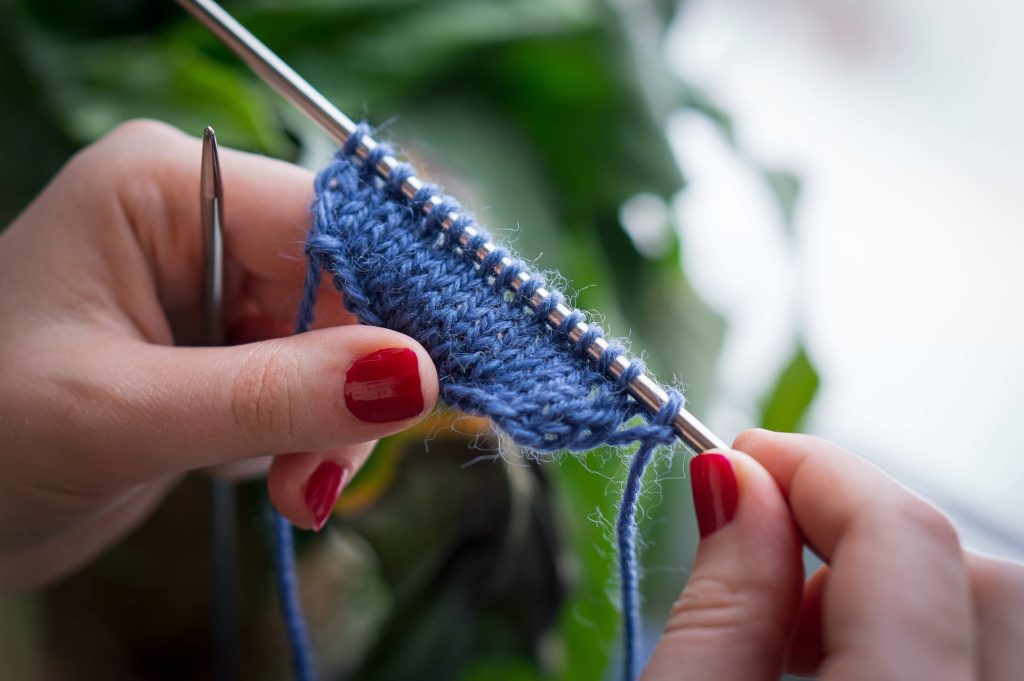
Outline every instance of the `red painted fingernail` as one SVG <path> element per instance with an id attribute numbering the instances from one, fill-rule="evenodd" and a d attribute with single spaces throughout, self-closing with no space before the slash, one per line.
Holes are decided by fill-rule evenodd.
<path id="1" fill-rule="evenodd" d="M 346 471 L 336 463 L 329 461 L 325 461 L 319 465 L 306 482 L 303 495 L 305 503 L 314 517 L 314 528 L 317 532 L 324 526 L 340 494 L 347 476 Z"/>
<path id="2" fill-rule="evenodd" d="M 374 352 L 357 360 L 348 370 L 344 388 L 345 401 L 350 412 L 362 421 L 380 423 L 404 419 L 421 415 L 424 405 L 416 352 L 405 348 L 389 348 Z"/>
<path id="3" fill-rule="evenodd" d="M 701 538 L 709 536 L 733 519 L 738 501 L 738 484 L 731 463 L 727 457 L 716 453 L 699 454 L 691 461 L 690 470 L 694 504 Z"/>

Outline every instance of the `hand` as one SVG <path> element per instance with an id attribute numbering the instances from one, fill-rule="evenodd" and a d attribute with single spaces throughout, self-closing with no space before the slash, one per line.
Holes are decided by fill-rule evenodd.
<path id="1" fill-rule="evenodd" d="M 917 680 L 980 679 L 991 681 L 1019 679 L 1024 668 L 1024 567 L 962 551 L 954 528 L 944 516 L 870 464 L 832 444 L 806 436 L 749 431 L 735 441 L 736 451 L 698 456 L 690 467 L 702 538 L 691 575 L 645 672 L 642 680 L 775 680 L 784 669 L 798 675 L 815 674 L 834 681 L 897 679 Z M 804 584 L 801 553 L 804 541 L 827 563 Z"/>
<path id="2" fill-rule="evenodd" d="M 185 471 L 294 452 L 274 459 L 267 482 L 275 506 L 296 525 L 309 529 L 322 525 L 341 488 L 366 459 L 376 438 L 404 429 L 432 409 L 438 389 L 434 366 L 422 347 L 409 338 L 388 330 L 355 325 L 327 282 L 318 309 L 317 330 L 289 338 L 305 271 L 303 244 L 312 198 L 312 174 L 285 163 L 232 151 L 221 152 L 225 189 L 225 306 L 228 337 L 245 345 L 221 348 L 175 347 L 197 342 L 202 310 L 202 262 L 198 203 L 200 143 L 163 124 L 130 122 L 75 157 L 0 238 L 0 590 L 42 584 L 82 564 L 140 522 Z M 381 400 L 381 386 L 394 394 Z"/>

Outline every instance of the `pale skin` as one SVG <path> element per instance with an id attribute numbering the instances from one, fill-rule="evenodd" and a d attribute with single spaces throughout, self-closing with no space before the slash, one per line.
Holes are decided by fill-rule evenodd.
<path id="1" fill-rule="evenodd" d="M 735 518 L 701 541 L 686 587 L 673 608 L 666 629 L 643 676 L 643 681 L 738 679 L 754 681 L 776 679 L 782 671 L 833 680 L 915 679 L 1008 681 L 1020 678 L 1024 662 L 1024 566 L 963 551 L 954 527 L 944 515 L 871 464 L 836 445 L 814 437 L 751 430 L 736 439 L 733 450 L 722 452 L 731 462 L 740 490 Z M 828 563 L 805 582 L 800 553 L 806 544 Z"/>
<path id="2" fill-rule="evenodd" d="M 332 294 L 322 296 L 315 331 L 289 337 L 305 266 L 301 250 L 312 198 L 312 174 L 283 162 L 222 150 L 226 201 L 226 325 L 233 347 L 182 348 L 200 338 L 202 258 L 198 220 L 199 141 L 159 123 L 132 121 L 77 155 L 0 237 L 0 523 L 0 590 L 41 587 L 79 568 L 140 524 L 181 476 L 190 471 L 267 470 L 268 491 L 276 507 L 297 526 L 309 529 L 317 524 L 302 496 L 307 480 L 323 461 L 334 461 L 350 476 L 364 463 L 377 438 L 405 429 L 430 410 L 437 398 L 437 377 L 426 353 L 414 340 L 391 331 L 356 325 Z M 725 455 L 738 483 L 736 515 L 701 541 L 695 564 L 643 679 L 776 679 L 783 669 L 830 679 L 1016 679 L 1024 667 L 1024 567 L 963 551 L 953 526 L 942 514 L 865 461 L 829 443 L 811 437 L 749 431 Z M 341 393 L 346 370 L 356 359 L 385 348 L 408 348 L 417 354 L 424 408 L 422 415 L 385 423 L 366 422 L 349 412 Z M 805 583 L 800 555 L 805 542 L 829 564 Z"/>
<path id="3" fill-rule="evenodd" d="M 174 347 L 198 341 L 202 299 L 202 267 L 198 193 L 200 142 L 162 123 L 138 121 L 125 124 L 72 159 L 43 192 L 0 237 L 0 405 L 0 587 L 29 587 L 50 581 L 85 563 L 140 522 L 184 472 L 250 463 L 268 470 L 268 490 L 277 509 L 300 528 L 317 524 L 302 495 L 307 479 L 324 460 L 335 460 L 351 475 L 363 464 L 377 438 L 408 428 L 417 418 L 370 424 L 350 414 L 342 394 L 346 371 L 355 359 L 384 348 L 409 348 L 417 353 L 425 415 L 437 400 L 437 377 L 425 350 L 412 339 L 388 330 L 356 325 L 334 295 L 324 294 L 316 330 L 289 338 L 305 269 L 302 247 L 312 199 L 312 174 L 289 164 L 225 149 L 221 152 L 225 197 L 225 321 L 229 338 L 245 344 L 222 348 Z"/>

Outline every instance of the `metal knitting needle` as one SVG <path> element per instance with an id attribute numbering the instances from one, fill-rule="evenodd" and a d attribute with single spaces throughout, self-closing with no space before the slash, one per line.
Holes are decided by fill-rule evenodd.
<path id="1" fill-rule="evenodd" d="M 213 572 L 213 600 L 215 647 L 217 678 L 229 681 L 237 678 L 239 654 L 238 633 L 237 550 L 234 483 L 230 479 L 213 474 L 211 478 L 211 505 Z M 223 300 L 223 190 L 216 136 L 212 127 L 206 127 L 203 134 L 200 181 L 200 220 L 204 265 L 204 294 L 203 341 L 206 346 L 220 346 L 224 344 Z"/>
<path id="2" fill-rule="evenodd" d="M 204 258 L 204 343 L 209 346 L 219 346 L 224 344 L 223 303 L 223 192 L 216 135 L 212 127 L 207 126 L 203 132 L 200 184 L 200 207 L 202 239 Z"/>
<path id="3" fill-rule="evenodd" d="M 356 129 L 356 125 L 213 0 L 176 0 L 240 57 L 251 69 L 281 95 L 302 111 L 339 144 L 344 144 Z M 673 419 L 673 428 L 682 442 L 697 454 L 715 448 L 725 448 L 726 444 L 684 408 Z M 667 402 L 668 394 L 650 374 L 642 374 L 628 385 L 629 393 L 651 414 L 657 414 Z M 373 169 L 380 177 L 387 179 L 400 162 L 393 156 L 385 156 Z M 547 323 L 556 329 L 573 311 L 560 303 L 547 316 Z M 607 373 L 616 380 L 631 365 L 628 356 L 620 355 L 608 366 Z M 402 194 L 411 199 L 425 184 L 416 176 L 408 176 L 401 185 Z M 363 136 L 355 154 L 364 160 L 378 145 L 370 136 Z M 607 341 L 600 337 L 587 348 L 588 355 L 596 362 L 608 347 Z M 526 303 L 534 309 L 552 294 L 542 286 Z M 580 322 L 567 333 L 571 340 L 576 343 L 588 329 L 586 322 Z M 498 247 L 488 241 L 473 254 L 479 263 Z M 532 276 L 523 271 L 512 281 L 511 290 L 518 291 Z M 428 215 L 442 204 L 441 197 L 435 196 L 423 206 L 423 212 Z M 479 233 L 470 226 L 460 236 L 460 243 L 464 246 Z M 450 212 L 441 223 L 443 229 L 450 229 L 459 216 Z M 512 261 L 506 258 L 493 268 L 498 275 Z"/>

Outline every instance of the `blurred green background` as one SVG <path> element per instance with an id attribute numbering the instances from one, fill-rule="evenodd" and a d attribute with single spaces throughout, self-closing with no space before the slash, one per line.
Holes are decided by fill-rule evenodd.
<path id="1" fill-rule="evenodd" d="M 665 136 L 665 120 L 682 107 L 708 117 L 731 142 L 729 115 L 666 71 L 661 53 L 664 35 L 677 10 L 675 3 L 580 0 L 297 0 L 224 2 L 235 16 L 351 117 L 368 119 L 477 214 L 478 219 L 542 268 L 557 270 L 582 309 L 598 311 L 607 331 L 628 336 L 659 377 L 682 385 L 696 414 L 713 399 L 715 368 L 725 323 L 692 292 L 680 263 L 682 250 L 669 202 L 687 183 Z M 616 677 L 619 636 L 614 554 L 609 535 L 627 453 L 599 451 L 537 464 L 498 440 L 479 422 L 442 415 L 424 427 L 385 442 L 345 495 L 327 532 L 300 540 L 304 595 L 327 678 L 600 679 Z M 0 6 L 0 225 L 9 222 L 73 152 L 131 117 L 159 118 L 194 134 L 213 124 L 223 144 L 318 167 L 333 150 L 325 136 L 248 72 L 229 52 L 171 2 L 104 0 L 88 3 L 9 1 Z M 169 500 L 153 520 L 82 573 L 38 594 L 3 601 L 0 652 L 14 678 L 210 678 L 208 503 L 202 481 L 189 480 Z M 658 460 L 644 496 L 642 518 L 645 614 L 652 643 L 685 576 L 696 542 L 683 455 Z M 242 487 L 243 678 L 288 678 L 268 572 L 261 484 Z M 817 374 L 797 342 L 773 389 L 761 399 L 763 425 L 795 430 L 817 389 Z M 790 173 L 749 163 L 777 198 L 782 217 L 791 217 L 800 186 Z M 629 229 L 629 207 L 646 209 L 645 233 Z"/>

